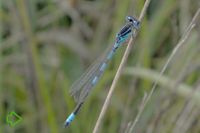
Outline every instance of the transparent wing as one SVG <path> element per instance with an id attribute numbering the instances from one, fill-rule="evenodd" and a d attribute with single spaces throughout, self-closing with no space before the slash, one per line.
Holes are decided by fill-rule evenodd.
<path id="1" fill-rule="evenodd" d="M 79 93 L 82 88 L 83 85 L 84 87 L 84 85 L 90 78 L 94 73 L 96 69 L 100 63 L 98 60 L 100 59 L 97 59 L 94 63 L 93 62 L 91 66 L 90 64 L 90 67 L 82 74 L 80 78 L 73 83 L 70 89 L 70 93 L 73 97 L 74 96 L 76 102 L 78 100 L 76 100 L 79 95 Z"/>
<path id="2" fill-rule="evenodd" d="M 70 94 L 74 97 L 75 101 L 78 102 L 83 101 L 87 95 L 90 90 L 91 90 L 92 86 L 90 81 L 96 76 L 99 71 L 99 68 L 104 60 L 106 59 L 107 55 L 112 49 L 113 45 L 112 45 L 110 46 L 109 46 L 103 54 L 90 66 L 78 80 L 73 83 L 70 90 Z"/>

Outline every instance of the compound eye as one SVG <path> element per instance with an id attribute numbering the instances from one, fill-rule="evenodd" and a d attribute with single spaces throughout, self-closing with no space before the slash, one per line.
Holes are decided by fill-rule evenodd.
<path id="1" fill-rule="evenodd" d="M 132 22 L 133 22 L 133 21 L 132 17 L 128 16 L 126 18 L 127 21 Z"/>
<path id="2" fill-rule="evenodd" d="M 135 27 L 138 28 L 139 28 L 140 24 L 140 22 L 134 19 L 135 20 L 131 20 L 134 22 L 132 22 Z"/>

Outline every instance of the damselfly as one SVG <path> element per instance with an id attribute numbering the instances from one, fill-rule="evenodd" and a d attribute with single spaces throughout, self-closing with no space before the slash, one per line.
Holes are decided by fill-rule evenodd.
<path id="1" fill-rule="evenodd" d="M 65 121 L 64 126 L 67 127 L 73 120 L 79 111 L 89 93 L 92 89 L 95 86 L 102 75 L 108 63 L 111 59 L 113 55 L 120 46 L 128 40 L 131 36 L 135 34 L 134 29 L 138 29 L 140 25 L 140 22 L 136 19 L 134 17 L 128 16 L 127 15 L 126 20 L 127 22 L 125 26 L 123 26 L 116 36 L 115 42 L 104 54 L 93 64 L 88 69 L 72 86 L 70 90 L 71 95 L 73 96 L 77 104 L 76 108 L 74 110 Z"/>

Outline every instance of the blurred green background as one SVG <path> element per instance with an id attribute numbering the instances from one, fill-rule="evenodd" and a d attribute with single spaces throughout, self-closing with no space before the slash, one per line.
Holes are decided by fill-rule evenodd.
<path id="1" fill-rule="evenodd" d="M 130 15 L 138 17 L 145 0 L 31 0 L 1 0 L 0 3 L 1 8 L 0 13 L 1 33 L 0 54 L 0 133 L 62 133 L 66 132 L 79 133 L 90 133 L 93 129 L 108 91 L 120 62 L 126 46 L 121 47 L 110 63 L 109 66 L 101 80 L 89 96 L 80 112 L 68 129 L 62 127 L 66 118 L 73 110 L 76 104 L 69 93 L 70 86 L 87 68 L 106 48 L 114 42 L 115 35 L 125 23 L 125 16 Z M 100 133 L 124 133 L 129 127 L 134 120 L 137 113 L 145 92 L 149 92 L 152 87 L 153 82 L 158 79 L 158 88 L 157 89 L 133 131 L 137 133 L 200 133 L 200 75 L 200 36 L 199 18 L 196 27 L 192 31 L 189 37 L 184 44 L 179 50 L 171 62 L 167 70 L 161 78 L 157 79 L 159 73 L 173 49 L 177 44 L 196 11 L 200 6 L 200 0 L 152 0 L 148 9 L 135 43 L 126 65 L 118 83 L 102 125 Z M 6 122 L 6 115 L 13 110 L 24 119 L 14 127 L 9 126 Z"/>

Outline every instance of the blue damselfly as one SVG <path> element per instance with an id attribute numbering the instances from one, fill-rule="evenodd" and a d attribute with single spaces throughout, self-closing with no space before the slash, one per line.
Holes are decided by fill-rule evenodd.
<path id="1" fill-rule="evenodd" d="M 123 26 L 116 36 L 115 43 L 109 48 L 106 51 L 96 62 L 91 65 L 88 69 L 72 86 L 70 90 L 71 95 L 73 96 L 77 104 L 77 105 L 74 110 L 69 116 L 64 123 L 65 127 L 69 125 L 73 120 L 79 111 L 89 93 L 92 89 L 97 83 L 102 75 L 106 67 L 114 54 L 119 47 L 124 43 L 132 36 L 135 34 L 134 29 L 138 29 L 140 25 L 140 22 L 136 19 L 134 17 L 128 16 L 127 15 L 126 20 L 127 22 L 125 26 Z"/>

